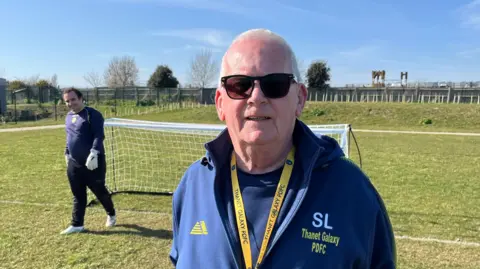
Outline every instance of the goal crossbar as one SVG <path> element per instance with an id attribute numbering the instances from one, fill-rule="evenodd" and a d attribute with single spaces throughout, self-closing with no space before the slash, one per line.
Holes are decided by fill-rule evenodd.
<path id="1" fill-rule="evenodd" d="M 186 169 L 194 162 L 204 156 L 205 152 L 204 144 L 218 136 L 227 126 L 220 124 L 206 124 L 162 122 L 116 118 L 110 118 L 105 120 L 104 126 L 105 130 L 105 147 L 107 167 L 106 185 L 111 193 L 172 194 Z M 307 125 L 317 136 L 326 135 L 336 139 L 347 157 L 349 156 L 349 141 L 350 124 L 331 124 L 329 125 Z"/>

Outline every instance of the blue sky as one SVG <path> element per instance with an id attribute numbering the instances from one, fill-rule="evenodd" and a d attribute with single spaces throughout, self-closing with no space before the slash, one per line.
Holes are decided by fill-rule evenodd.
<path id="1" fill-rule="evenodd" d="M 39 74 L 41 78 L 49 78 L 56 73 L 61 86 L 87 86 L 83 74 L 92 71 L 103 73 L 111 56 L 133 55 L 140 70 L 140 82 L 146 82 L 157 65 L 168 64 L 182 84 L 187 83 L 188 64 L 199 48 L 210 48 L 219 61 L 228 45 L 237 34 L 252 28 L 267 28 L 282 35 L 290 44 L 306 68 L 312 60 L 321 59 L 327 60 L 332 70 L 332 85 L 342 85 L 348 83 L 368 83 L 371 79 L 371 70 L 387 70 L 387 80 L 399 80 L 401 71 L 409 71 L 409 81 L 463 81 L 480 80 L 480 0 L 414 0 L 391 1 L 355 0 L 339 1 L 239 0 L 78 0 L 2 0 L 0 4 L 2 22 L 0 26 L 0 75 L 9 79 L 24 78 Z"/>

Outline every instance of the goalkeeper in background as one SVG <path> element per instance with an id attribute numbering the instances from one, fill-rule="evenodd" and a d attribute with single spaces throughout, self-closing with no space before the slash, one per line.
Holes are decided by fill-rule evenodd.
<path id="1" fill-rule="evenodd" d="M 66 117 L 66 140 L 65 159 L 67 166 L 67 174 L 71 190 L 73 194 L 73 208 L 71 225 L 60 234 L 66 234 L 82 232 L 84 229 L 84 219 L 87 202 L 87 187 L 93 192 L 104 208 L 107 214 L 106 227 L 113 227 L 116 223 L 116 214 L 113 202 L 109 193 L 105 185 L 106 171 L 106 164 L 103 141 L 104 139 L 104 120 L 102 114 L 98 111 L 90 107 L 84 106 L 82 93 L 78 89 L 72 88 L 66 88 L 63 93 L 63 97 L 65 102 L 70 109 Z"/>

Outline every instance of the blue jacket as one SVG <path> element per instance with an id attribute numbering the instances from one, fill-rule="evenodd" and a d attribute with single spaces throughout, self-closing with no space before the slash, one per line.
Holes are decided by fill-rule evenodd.
<path id="1" fill-rule="evenodd" d="M 389 218 L 381 198 L 367 176 L 353 163 L 344 157 L 342 150 L 334 139 L 329 137 L 318 137 L 301 121 L 297 120 L 293 136 L 296 147 L 295 165 L 290 183 L 264 258 L 260 268 L 286 268 L 290 269 L 325 268 L 396 268 L 396 252 L 395 241 Z M 226 129 L 217 138 L 206 144 L 207 153 L 203 159 L 192 164 L 186 171 L 173 195 L 173 241 L 169 258 L 177 268 L 245 268 L 233 207 L 232 196 L 225 193 L 225 184 L 231 184 L 229 168 L 231 154 L 233 147 Z"/>

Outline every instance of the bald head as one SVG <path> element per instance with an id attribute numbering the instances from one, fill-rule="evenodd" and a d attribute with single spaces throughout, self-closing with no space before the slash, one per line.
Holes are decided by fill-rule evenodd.
<path id="1" fill-rule="evenodd" d="M 297 81 L 301 79 L 299 73 L 296 58 L 289 44 L 280 36 L 266 29 L 255 29 L 244 32 L 235 38 L 226 52 L 222 59 L 220 77 L 234 74 L 257 75 L 264 75 L 268 73 L 290 73 L 294 74 Z"/>
<path id="2" fill-rule="evenodd" d="M 277 164 L 281 165 L 292 143 L 292 136 L 296 121 L 303 109 L 308 91 L 304 85 L 298 82 L 299 74 L 295 56 L 290 47 L 284 39 L 268 30 L 260 29 L 254 29 L 246 32 L 238 36 L 232 43 L 222 59 L 221 72 L 221 82 L 215 94 L 215 104 L 219 119 L 226 122 L 227 129 L 236 153 L 239 154 L 239 168 L 252 173 L 262 173 L 273 171 Z M 296 78 L 292 80 L 292 74 Z"/>

